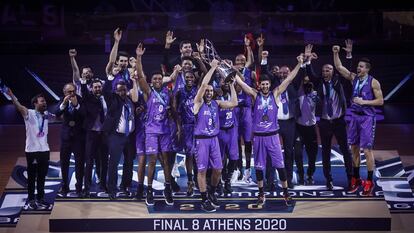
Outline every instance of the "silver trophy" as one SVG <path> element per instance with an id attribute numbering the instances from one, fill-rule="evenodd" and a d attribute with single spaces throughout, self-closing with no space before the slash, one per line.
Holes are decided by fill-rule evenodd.
<path id="1" fill-rule="evenodd" d="M 0 93 L 7 93 L 8 89 L 9 88 L 5 85 L 4 81 L 2 81 L 1 77 L 0 80 Z"/>
<path id="2" fill-rule="evenodd" d="M 224 62 L 222 62 L 222 60 L 215 49 L 212 42 L 205 38 L 204 43 L 204 54 L 202 54 L 202 59 L 210 64 L 212 60 L 216 59 L 216 60 L 220 61 L 220 64 L 217 69 L 221 75 L 221 76 L 225 78 L 225 82 L 229 81 L 235 76 L 236 72 L 230 65 Z"/>

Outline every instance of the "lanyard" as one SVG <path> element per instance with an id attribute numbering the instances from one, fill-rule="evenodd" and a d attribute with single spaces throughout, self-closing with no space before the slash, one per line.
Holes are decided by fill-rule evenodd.
<path id="1" fill-rule="evenodd" d="M 261 95 L 261 104 L 263 107 L 263 116 L 266 115 L 267 115 L 269 103 L 270 101 L 270 97 L 271 99 L 270 94 L 266 100 L 265 100 L 263 95 Z"/>
<path id="2" fill-rule="evenodd" d="M 39 133 L 42 133 L 43 131 L 45 120 L 45 116 L 40 113 L 36 111 L 36 115 L 37 123 L 39 129 Z"/>
<path id="3" fill-rule="evenodd" d="M 166 106 L 167 105 L 165 100 L 164 99 L 160 94 L 161 93 L 158 93 L 153 87 L 152 89 L 153 91 L 158 100 L 160 101 L 163 106 Z"/>
<path id="4" fill-rule="evenodd" d="M 362 89 L 366 83 L 368 79 L 368 77 L 367 77 L 361 82 L 363 83 L 360 83 L 360 79 L 358 77 L 354 90 L 354 95 L 359 96 Z"/>

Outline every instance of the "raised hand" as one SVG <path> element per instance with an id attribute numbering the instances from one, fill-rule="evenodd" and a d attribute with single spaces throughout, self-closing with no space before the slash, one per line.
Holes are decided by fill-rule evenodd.
<path id="1" fill-rule="evenodd" d="M 114 32 L 114 37 L 115 41 L 119 42 L 121 40 L 122 36 L 122 30 L 119 29 L 121 28 L 117 28 Z"/>
<path id="2" fill-rule="evenodd" d="M 311 44 L 309 44 L 305 46 L 305 54 L 304 54 L 306 59 L 308 59 L 310 56 L 311 58 L 313 45 Z"/>
<path id="3" fill-rule="evenodd" d="M 250 41 L 245 34 L 244 41 L 245 46 L 250 46 Z"/>
<path id="4" fill-rule="evenodd" d="M 199 53 L 203 53 L 204 51 L 205 41 L 204 39 L 200 39 L 200 43 L 196 43 L 197 49 Z"/>
<path id="5" fill-rule="evenodd" d="M 269 55 L 269 52 L 267 51 L 262 51 L 262 59 L 267 59 Z"/>
<path id="6" fill-rule="evenodd" d="M 265 40 L 262 33 L 261 35 L 260 33 L 260 38 L 259 36 L 256 40 L 259 47 L 264 45 L 264 40 Z"/>
<path id="7" fill-rule="evenodd" d="M 352 53 L 353 41 L 351 39 L 347 39 L 346 41 L 345 39 L 345 43 L 346 47 L 344 48 L 345 47 L 341 48 L 347 52 L 347 56 L 345 57 L 350 58 L 352 58 Z"/>
<path id="8" fill-rule="evenodd" d="M 77 53 L 76 49 L 70 49 L 69 51 L 69 55 L 70 57 L 74 57 L 78 54 Z"/>
<path id="9" fill-rule="evenodd" d="M 192 55 L 193 58 L 197 59 L 201 59 L 201 56 L 199 52 L 193 52 Z"/>
<path id="10" fill-rule="evenodd" d="M 340 46 L 336 45 L 335 45 L 332 47 L 332 51 L 335 53 L 339 53 L 340 50 Z"/>
<path id="11" fill-rule="evenodd" d="M 210 66 L 215 68 L 218 67 L 218 66 L 220 62 L 221 61 L 219 61 L 215 59 L 213 59 L 210 64 Z"/>
<path id="12" fill-rule="evenodd" d="M 182 69 L 182 67 L 178 64 L 174 66 L 174 71 L 176 72 L 180 72 Z"/>
<path id="13" fill-rule="evenodd" d="M 299 64 L 303 64 L 304 60 L 304 56 L 305 56 L 302 52 L 298 57 L 297 55 L 297 60 Z"/>
<path id="14" fill-rule="evenodd" d="M 176 37 L 174 37 L 173 32 L 174 31 L 167 31 L 165 40 L 165 44 L 168 46 L 170 46 L 176 39 Z"/>
<path id="15" fill-rule="evenodd" d="M 347 53 L 351 53 L 352 52 L 353 42 L 351 39 L 347 39 L 346 41 L 345 39 L 345 43 L 346 47 L 341 48 L 347 52 Z"/>
<path id="16" fill-rule="evenodd" d="M 136 49 L 136 53 L 137 57 L 141 57 L 145 52 L 145 47 L 144 49 L 142 43 L 139 43 Z"/>

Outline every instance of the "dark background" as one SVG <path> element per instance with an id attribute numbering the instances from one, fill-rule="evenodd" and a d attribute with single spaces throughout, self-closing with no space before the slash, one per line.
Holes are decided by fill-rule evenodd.
<path id="1" fill-rule="evenodd" d="M 123 36 L 119 48 L 134 55 L 137 43 L 142 41 L 147 49 L 144 58 L 144 69 L 149 72 L 160 67 L 166 31 L 173 30 L 177 39 L 172 48 L 172 53 L 178 55 L 178 44 L 182 39 L 193 41 L 193 49 L 196 49 L 195 43 L 201 38 L 207 38 L 211 40 L 222 58 L 234 59 L 236 55 L 243 52 L 243 38 L 246 33 L 253 33 L 256 37 L 262 33 L 265 37 L 265 50 L 269 50 L 271 64 L 294 65 L 296 56 L 304 50 L 304 45 L 312 43 L 319 58 L 313 65 L 318 72 L 324 63 L 333 63 L 331 48 L 335 43 L 344 46 L 344 40 L 350 38 L 354 40 L 354 59 L 369 57 L 373 66 L 370 73 L 381 82 L 384 97 L 406 77 L 408 81 L 386 102 L 386 106 L 397 106 L 414 103 L 414 80 L 409 76 L 414 70 L 414 9 L 412 1 L 393 1 L 381 2 L 363 1 L 201 1 L 180 0 L 156 1 L 132 0 L 130 1 L 36 1 L 7 1 L 0 3 L 0 76 L 14 91 L 22 103 L 29 105 L 30 97 L 40 92 L 47 93 L 34 79 L 28 70 L 34 73 L 41 79 L 60 97 L 64 83 L 72 81 L 72 74 L 68 54 L 69 48 L 76 48 L 78 52 L 77 60 L 79 66 L 88 65 L 92 67 L 96 77 L 104 78 L 104 70 L 113 41 L 113 30 L 118 27 L 123 28 Z M 0 123 L 10 123 L 9 118 L 14 119 L 14 109 L 2 94 L 0 100 Z M 57 101 L 47 94 L 49 105 L 54 105 Z M 356 60 L 352 69 L 356 68 Z"/>

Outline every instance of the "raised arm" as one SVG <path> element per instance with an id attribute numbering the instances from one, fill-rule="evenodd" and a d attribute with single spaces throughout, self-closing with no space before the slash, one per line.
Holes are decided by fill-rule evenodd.
<path id="1" fill-rule="evenodd" d="M 69 51 L 69 55 L 72 69 L 73 77 L 73 83 L 75 84 L 79 82 L 80 78 L 80 73 L 79 68 L 78 66 L 75 58 L 77 54 L 77 51 L 74 49 L 70 49 Z"/>
<path id="2" fill-rule="evenodd" d="M 203 79 L 201 84 L 194 99 L 194 114 L 197 114 L 203 102 L 203 98 L 206 88 L 207 90 L 208 83 L 209 83 L 214 72 L 218 66 L 219 62 L 219 61 L 214 59 L 211 63 L 210 65 L 211 67 Z"/>
<path id="3" fill-rule="evenodd" d="M 239 72 L 238 72 L 237 68 L 233 67 L 234 70 L 236 70 L 236 74 L 235 79 L 236 82 L 241 88 L 245 93 L 251 96 L 255 99 L 257 95 L 257 92 L 243 81 L 244 79 L 243 75 Z"/>
<path id="4" fill-rule="evenodd" d="M 350 72 L 348 69 L 343 66 L 339 56 L 340 47 L 337 45 L 336 45 L 332 48 L 334 60 L 334 64 L 336 69 L 340 74 L 342 76 L 347 79 L 351 81 L 355 78 L 356 75 L 355 74 Z"/>
<path id="5" fill-rule="evenodd" d="M 200 69 L 200 70 L 202 73 L 202 75 L 206 74 L 208 71 L 206 67 L 201 58 L 201 56 L 200 52 L 193 52 L 192 56 L 194 60 L 198 65 Z"/>
<path id="6" fill-rule="evenodd" d="M 132 102 L 137 103 L 138 101 L 138 84 L 137 77 L 134 73 L 134 76 L 131 76 L 133 83 L 133 87 L 130 91 L 130 95 Z"/>
<path id="7" fill-rule="evenodd" d="M 118 27 L 114 32 L 114 44 L 110 53 L 109 60 L 106 67 L 106 73 L 107 75 L 111 74 L 112 68 L 116 61 L 116 57 L 117 57 L 119 43 L 122 37 L 122 29 L 121 31 Z"/>
<path id="8" fill-rule="evenodd" d="M 174 68 L 173 73 L 169 76 L 164 76 L 162 81 L 164 85 L 165 82 L 166 83 L 173 82 L 173 86 L 175 86 L 176 81 L 180 71 L 181 71 L 182 67 L 178 64 L 174 66 Z"/>
<path id="9" fill-rule="evenodd" d="M 254 62 L 254 56 L 250 45 L 250 41 L 247 37 L 246 35 L 244 39 L 244 40 L 247 52 L 247 55 L 245 67 L 250 68 Z"/>
<path id="10" fill-rule="evenodd" d="M 24 118 L 26 118 L 28 114 L 28 110 L 25 106 L 21 105 L 16 96 L 15 96 L 10 88 L 8 88 L 6 93 L 11 97 L 12 101 L 12 102 L 23 117 Z"/>
<path id="11" fill-rule="evenodd" d="M 146 78 L 143 70 L 142 61 L 142 55 L 144 54 L 145 50 L 146 49 L 142 47 L 144 46 L 140 42 L 136 49 L 137 60 L 136 61 L 137 72 L 138 80 L 139 85 L 144 94 L 144 98 L 146 102 L 150 94 L 150 88 L 146 80 Z"/>
<path id="12" fill-rule="evenodd" d="M 231 97 L 230 101 L 228 101 L 216 100 L 218 104 L 221 108 L 227 109 L 236 107 L 238 104 L 237 94 L 235 88 L 235 81 L 233 80 L 234 81 L 230 84 L 230 88 L 231 94 L 230 92 Z"/>
<path id="13" fill-rule="evenodd" d="M 364 100 L 360 97 L 354 97 L 353 102 L 354 102 L 360 105 L 378 106 L 382 106 L 384 103 L 383 95 L 382 92 L 380 84 L 377 79 L 373 79 L 372 84 L 372 88 L 374 93 L 375 99 L 373 100 Z"/>
<path id="14" fill-rule="evenodd" d="M 303 54 L 302 54 L 297 57 L 297 60 L 298 62 L 294 69 L 290 72 L 286 79 L 277 87 L 273 90 L 274 97 L 277 98 L 280 94 L 284 92 L 290 83 L 293 81 L 297 74 L 303 63 Z"/>
<path id="15" fill-rule="evenodd" d="M 172 44 L 176 39 L 173 34 L 173 31 L 167 31 L 165 39 L 165 45 L 163 55 L 163 64 L 165 67 L 167 72 L 170 72 L 172 68 L 170 62 L 170 49 Z"/>
<path id="16" fill-rule="evenodd" d="M 262 59 L 262 55 L 264 44 L 264 40 L 265 40 L 263 36 L 263 34 L 261 34 L 260 37 L 258 37 L 256 41 L 257 41 L 258 47 L 258 62 L 260 62 L 261 64 Z M 258 65 L 260 65 L 259 63 Z"/>

